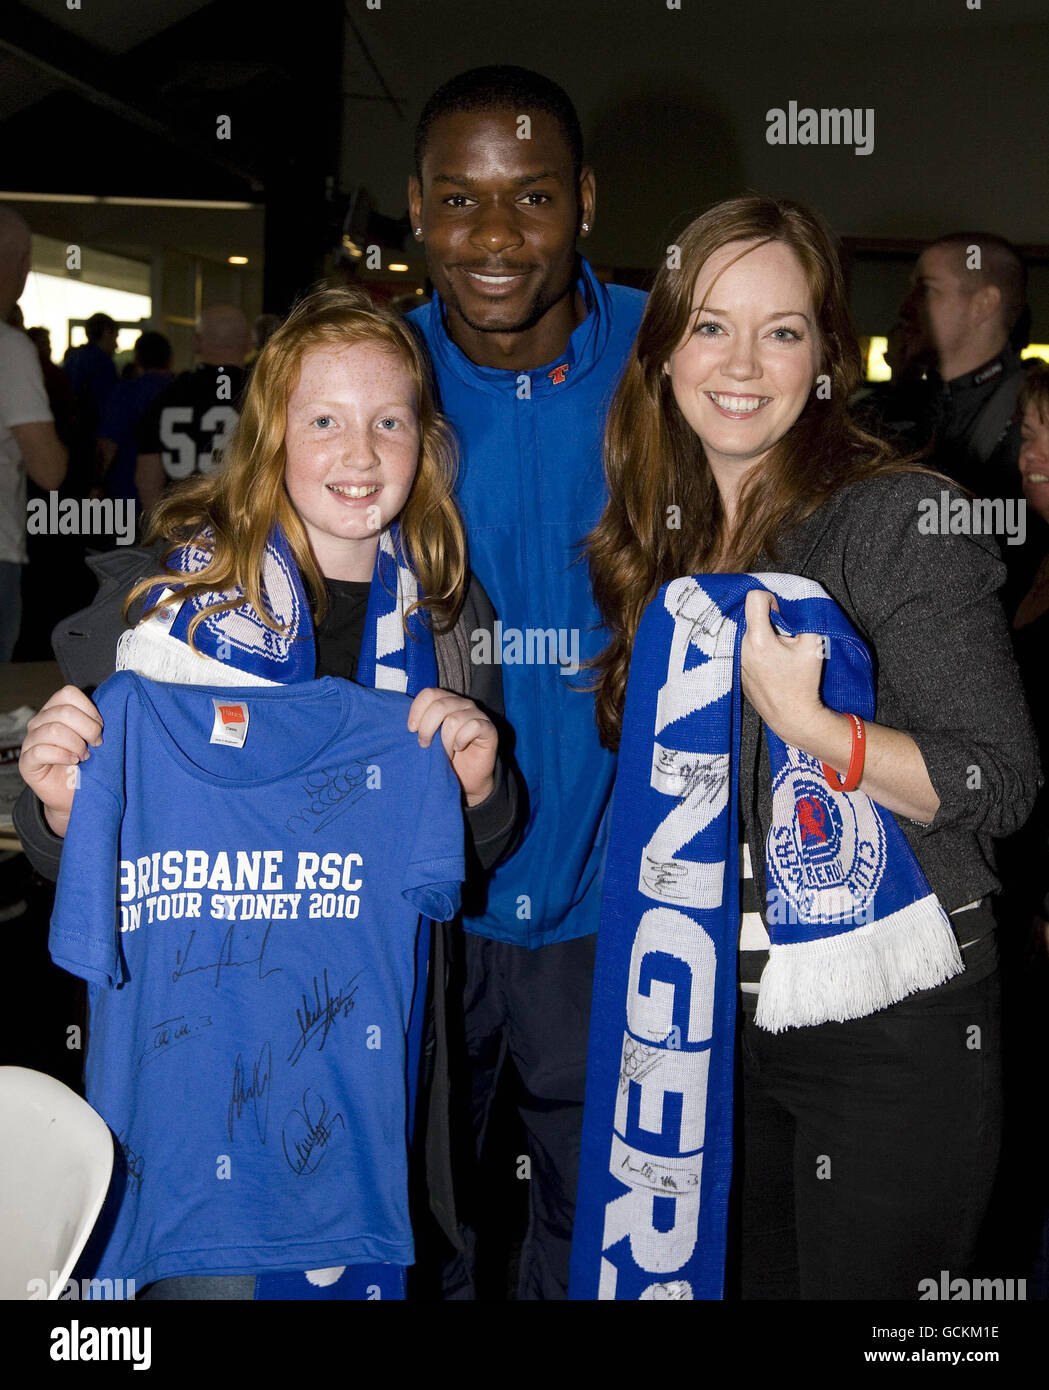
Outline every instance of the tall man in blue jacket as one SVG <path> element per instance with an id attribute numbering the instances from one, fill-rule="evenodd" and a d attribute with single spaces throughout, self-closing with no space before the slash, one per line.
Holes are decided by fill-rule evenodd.
<path id="1" fill-rule="evenodd" d="M 594 223 L 595 179 L 583 164 L 580 124 L 570 100 L 557 84 L 519 67 L 487 67 L 454 77 L 429 99 L 418 124 L 409 199 L 414 235 L 424 246 L 435 298 L 410 316 L 429 344 L 444 412 L 455 426 L 462 452 L 457 496 L 467 524 L 472 566 L 490 595 L 503 628 L 492 652 L 478 635 L 471 659 L 502 661 L 507 718 L 516 733 L 516 758 L 527 782 L 530 816 L 523 844 L 494 874 L 485 906 L 466 918 L 465 1016 L 476 1130 L 480 1145 L 500 1068 L 509 1052 L 519 1078 L 518 1100 L 531 1154 L 530 1224 L 521 1256 L 519 1298 L 565 1298 L 581 1124 L 595 938 L 614 758 L 599 746 L 591 696 L 579 690 L 585 678 L 578 665 L 604 646 L 579 543 L 600 516 L 605 497 L 601 450 L 606 412 L 640 320 L 644 298 L 638 291 L 601 284 L 575 248 Z M 468 1235 L 468 1259 L 448 1289 L 449 1297 L 472 1296 L 472 1235 Z"/>

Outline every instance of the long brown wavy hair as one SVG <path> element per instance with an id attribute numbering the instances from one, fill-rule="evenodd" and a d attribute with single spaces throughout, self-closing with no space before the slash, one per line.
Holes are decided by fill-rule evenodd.
<path id="1" fill-rule="evenodd" d="M 201 543 L 212 552 L 210 563 L 189 581 L 179 573 L 180 594 L 187 596 L 241 589 L 243 598 L 214 604 L 194 617 L 189 636 L 206 615 L 250 603 L 270 628 L 283 630 L 266 605 L 261 580 L 265 543 L 275 521 L 281 525 L 311 598 L 315 622 L 324 615 L 327 590 L 302 523 L 284 486 L 287 407 L 305 354 L 315 348 L 371 343 L 395 355 L 408 370 L 416 389 L 420 442 L 418 470 L 399 520 L 402 544 L 418 580 L 421 597 L 411 608 L 423 608 L 434 631 L 447 631 L 455 624 L 465 595 L 467 570 L 465 530 L 453 496 L 458 457 L 452 433 L 436 408 L 427 361 L 412 331 L 394 311 L 375 305 L 363 290 L 318 288 L 302 299 L 264 345 L 252 370 L 238 422 L 220 468 L 210 476 L 194 475 L 163 496 L 152 510 L 147 542 L 168 541 L 172 551 L 208 527 L 213 538 Z M 155 584 L 171 581 L 168 569 L 139 583 L 130 592 L 123 612 Z"/>
<path id="2" fill-rule="evenodd" d="M 680 269 L 664 264 L 658 273 L 607 420 L 603 453 L 609 500 L 586 544 L 595 602 L 612 637 L 607 647 L 591 664 L 601 742 L 617 748 L 632 647 L 642 613 L 665 582 L 683 575 L 716 569 L 727 572 L 751 570 L 763 550 L 775 561 L 775 537 L 819 507 L 838 488 L 882 470 L 910 467 L 886 444 L 861 429 L 849 415 L 848 400 L 860 380 L 861 359 L 848 308 L 844 280 L 832 236 L 818 215 L 793 202 L 750 195 L 718 204 L 693 221 L 678 239 Z M 786 243 L 800 260 L 811 292 L 822 359 L 820 373 L 829 377 L 829 392 L 813 389 L 798 419 L 741 487 L 735 527 L 728 535 L 723 506 L 701 442 L 682 415 L 663 367 L 686 336 L 697 277 L 710 256 L 728 243 L 750 242 L 740 255 L 772 240 Z M 670 507 L 680 508 L 681 528 L 669 527 Z"/>

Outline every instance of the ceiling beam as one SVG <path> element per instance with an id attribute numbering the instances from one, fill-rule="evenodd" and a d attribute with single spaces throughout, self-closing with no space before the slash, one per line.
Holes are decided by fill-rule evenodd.
<path id="1" fill-rule="evenodd" d="M 219 155 L 214 150 L 173 127 L 156 112 L 134 82 L 129 64 L 106 57 L 101 51 L 40 16 L 18 0 L 5 0 L 0 38 L 0 49 L 96 106 L 232 176 L 259 192 L 264 187 L 257 174 Z M 115 96 L 115 90 L 124 90 L 128 96 Z"/>
<path id="2" fill-rule="evenodd" d="M 370 50 L 348 6 L 344 5 L 345 22 L 370 69 L 376 78 L 382 91 L 383 97 L 392 107 L 399 120 L 404 121 L 404 113 L 399 101 L 392 91 Z"/>

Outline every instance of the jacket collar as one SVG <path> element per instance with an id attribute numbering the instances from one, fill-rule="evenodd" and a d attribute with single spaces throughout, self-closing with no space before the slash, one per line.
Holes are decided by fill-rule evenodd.
<path id="1" fill-rule="evenodd" d="M 1021 369 L 1021 358 L 1008 342 L 1000 353 L 971 372 L 946 382 L 936 373 L 931 374 L 932 379 L 942 391 L 954 397 L 970 392 L 994 391 L 1006 377 Z"/>

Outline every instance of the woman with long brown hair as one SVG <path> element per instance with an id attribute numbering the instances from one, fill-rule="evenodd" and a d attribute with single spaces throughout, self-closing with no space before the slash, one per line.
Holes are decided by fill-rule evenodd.
<path id="1" fill-rule="evenodd" d="M 742 871 L 739 984 L 742 1120 L 736 1170 L 738 1289 L 747 1298 L 918 1298 L 922 1278 L 966 1273 L 996 1171 L 1000 1124 L 997 959 L 989 896 L 997 889 L 992 838 L 1011 832 L 1029 813 L 1039 781 L 1036 751 L 996 592 L 1004 574 L 993 539 L 939 523 L 946 480 L 901 460 L 852 421 L 848 406 L 861 364 L 835 247 L 819 217 L 791 202 L 751 196 L 720 204 L 691 223 L 658 273 L 631 357 L 612 406 L 606 433 L 607 508 L 588 542 L 594 593 L 612 639 L 595 665 L 596 716 L 606 745 L 619 747 L 628 674 L 641 616 L 669 580 L 728 573 L 759 581 L 746 595 L 742 664 L 743 721 L 738 793 Z M 757 1027 L 774 892 L 766 883 L 763 849 L 774 819 L 767 736 L 836 772 L 896 822 L 953 929 L 964 970 L 863 1016 L 846 1011 L 814 1026 Z M 869 647 L 875 676 L 874 719 L 846 716 L 821 699 L 824 639 L 803 633 L 787 637 L 772 620 L 775 574 L 814 580 Z M 655 1284 L 641 1296 L 691 1296 Z"/>

